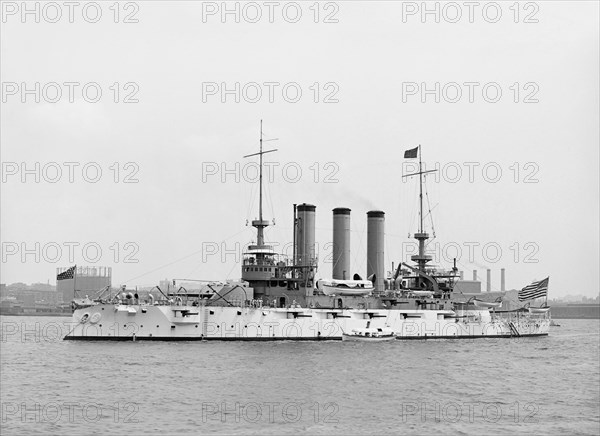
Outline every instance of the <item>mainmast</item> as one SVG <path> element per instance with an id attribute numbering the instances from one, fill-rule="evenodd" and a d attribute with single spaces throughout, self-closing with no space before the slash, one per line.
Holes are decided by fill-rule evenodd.
<path id="1" fill-rule="evenodd" d="M 422 160 L 421 151 L 421 146 L 419 145 L 419 171 L 420 183 L 419 181 L 420 194 L 419 199 L 420 197 L 420 222 L 419 233 L 423 233 L 423 194 L 422 190 L 423 184 Z"/>
<path id="2" fill-rule="evenodd" d="M 423 201 L 423 186 L 424 180 L 423 175 L 437 170 L 423 171 L 422 162 L 421 145 L 418 146 L 419 166 L 419 172 L 403 176 L 404 177 L 409 177 L 419 175 L 419 201 L 420 215 L 418 232 L 414 234 L 414 238 L 418 240 L 419 244 L 419 250 L 417 255 L 411 256 L 411 260 L 417 263 L 417 269 L 424 274 L 426 263 L 432 260 L 432 256 L 425 254 L 425 241 L 429 239 L 429 235 L 424 230 Z M 416 155 L 407 156 L 415 159 Z"/>

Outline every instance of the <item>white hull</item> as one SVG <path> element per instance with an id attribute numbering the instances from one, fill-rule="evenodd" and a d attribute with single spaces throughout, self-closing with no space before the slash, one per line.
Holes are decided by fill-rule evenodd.
<path id="1" fill-rule="evenodd" d="M 73 328 L 64 339 L 103 340 L 325 340 L 341 340 L 343 332 L 367 327 L 392 329 L 399 339 L 479 338 L 485 337 L 539 336 L 548 334 L 550 321 L 546 316 L 534 317 L 493 318 L 488 310 L 472 310 L 460 312 L 461 319 L 449 317 L 449 311 L 424 310 L 349 309 L 271 308 L 238 307 L 168 306 L 100 304 L 76 310 L 73 315 Z M 85 316 L 85 322 L 79 322 Z"/>

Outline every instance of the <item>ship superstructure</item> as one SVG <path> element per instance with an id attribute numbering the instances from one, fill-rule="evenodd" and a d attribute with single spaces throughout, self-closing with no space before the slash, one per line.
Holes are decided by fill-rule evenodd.
<path id="1" fill-rule="evenodd" d="M 496 311 L 497 305 L 478 304 L 477 300 L 453 296 L 453 288 L 459 273 L 455 265 L 446 271 L 428 265 L 432 259 L 425 249 L 429 236 L 423 226 L 423 190 L 424 176 L 431 171 L 423 171 L 420 146 L 407 152 L 414 159 L 418 150 L 419 172 L 407 176 L 419 176 L 420 200 L 419 229 L 413 236 L 418 242 L 418 253 L 412 256 L 413 265 L 401 261 L 391 275 L 385 276 L 384 253 L 385 215 L 383 211 L 375 210 L 367 212 L 367 280 L 357 275 L 350 277 L 350 208 L 333 209 L 333 279 L 316 281 L 318 263 L 315 240 L 316 206 L 305 203 L 293 205 L 293 258 L 277 253 L 265 241 L 264 231 L 271 223 L 263 217 L 263 155 L 277 150 L 263 151 L 262 121 L 259 152 L 244 157 L 259 156 L 259 201 L 258 218 L 251 223 L 256 229 L 256 242 L 248 245 L 243 254 L 240 282 L 206 283 L 199 292 L 189 292 L 182 287 L 166 294 L 159 287 L 143 302 L 125 290 L 107 299 L 100 299 L 78 307 L 73 312 L 73 328 L 64 339 L 114 340 L 341 340 L 344 333 L 362 329 L 382 329 L 393 331 L 398 339 L 501 337 L 548 335 L 550 321 L 548 313 L 533 313 L 525 308 L 508 312 Z"/>

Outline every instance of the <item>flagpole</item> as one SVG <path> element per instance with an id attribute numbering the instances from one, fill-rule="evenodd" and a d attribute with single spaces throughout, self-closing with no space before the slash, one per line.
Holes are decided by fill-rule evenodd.
<path id="1" fill-rule="evenodd" d="M 423 234 L 423 202 L 422 189 L 423 179 L 422 164 L 421 151 L 421 147 L 420 143 L 418 147 L 419 151 L 419 165 L 420 187 L 420 227 L 419 232 Z"/>
<path id="2" fill-rule="evenodd" d="M 73 273 L 74 285 L 73 299 L 77 298 L 76 297 L 76 283 L 77 269 L 77 265 L 75 264 Z"/>

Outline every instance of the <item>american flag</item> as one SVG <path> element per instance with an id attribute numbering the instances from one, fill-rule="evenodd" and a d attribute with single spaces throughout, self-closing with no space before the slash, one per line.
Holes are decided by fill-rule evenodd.
<path id="1" fill-rule="evenodd" d="M 57 275 L 57 280 L 61 280 L 72 279 L 74 278 L 76 266 L 74 266 L 69 268 L 63 272 Z"/>
<path id="2" fill-rule="evenodd" d="M 521 289 L 518 294 L 519 301 L 524 301 L 547 296 L 549 277 L 547 278 L 533 283 Z"/>
<path id="3" fill-rule="evenodd" d="M 406 150 L 404 154 L 404 158 L 416 158 L 418 155 L 418 147 L 417 147 L 413 149 Z"/>

